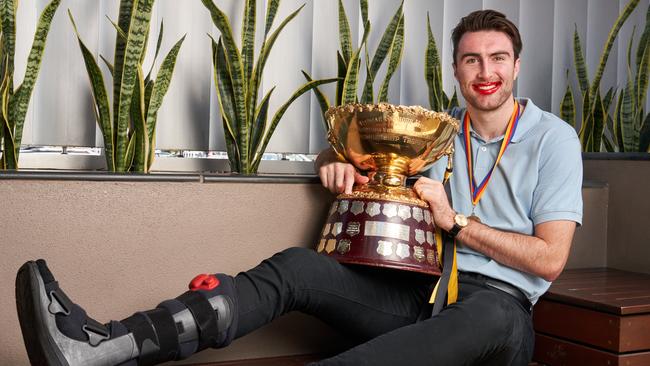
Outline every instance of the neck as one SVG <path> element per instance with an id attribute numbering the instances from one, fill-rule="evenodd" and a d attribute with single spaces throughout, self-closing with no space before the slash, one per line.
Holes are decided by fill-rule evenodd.
<path id="1" fill-rule="evenodd" d="M 479 134 L 484 140 L 488 141 L 503 135 L 506 130 L 514 109 L 514 98 L 511 97 L 497 109 L 488 111 L 479 110 L 469 105 L 467 107 L 471 120 L 471 124 L 475 132 Z"/>

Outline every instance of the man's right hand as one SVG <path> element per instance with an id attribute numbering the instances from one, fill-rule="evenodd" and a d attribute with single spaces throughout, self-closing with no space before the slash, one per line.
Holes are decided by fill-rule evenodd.
<path id="1" fill-rule="evenodd" d="M 341 162 L 333 149 L 329 148 L 321 152 L 315 162 L 315 167 L 320 177 L 323 186 L 335 194 L 345 193 L 348 194 L 352 193 L 352 188 L 354 184 L 364 184 L 368 182 L 368 177 L 361 175 L 352 164 L 345 162 Z"/>

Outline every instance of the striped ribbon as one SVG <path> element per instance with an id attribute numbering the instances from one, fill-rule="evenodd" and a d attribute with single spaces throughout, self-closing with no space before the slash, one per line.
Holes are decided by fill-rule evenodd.
<path id="1" fill-rule="evenodd" d="M 464 139 L 463 139 L 467 162 L 470 188 L 472 199 L 472 203 L 475 207 L 480 200 L 487 186 L 492 174 L 510 143 L 515 133 L 520 115 L 520 104 L 515 99 L 515 106 L 507 127 L 499 153 L 494 164 L 488 173 L 477 186 L 473 170 L 473 152 L 471 148 L 470 121 L 469 111 L 466 111 L 463 123 L 463 127 Z"/>

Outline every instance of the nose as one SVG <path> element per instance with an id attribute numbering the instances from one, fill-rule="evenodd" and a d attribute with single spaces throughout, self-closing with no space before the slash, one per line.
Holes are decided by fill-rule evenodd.
<path id="1" fill-rule="evenodd" d="M 480 64 L 479 74 L 479 78 L 484 79 L 489 79 L 491 75 L 491 69 L 489 63 L 490 62 L 482 61 Z"/>

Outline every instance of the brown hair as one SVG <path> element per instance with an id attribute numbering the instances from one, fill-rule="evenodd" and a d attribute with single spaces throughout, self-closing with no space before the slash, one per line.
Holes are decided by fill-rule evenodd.
<path id="1" fill-rule="evenodd" d="M 505 33 L 511 40 L 513 47 L 515 60 L 519 58 L 519 55 L 522 49 L 522 43 L 520 34 L 518 29 L 504 14 L 497 11 L 488 9 L 475 11 L 464 17 L 460 21 L 454 29 L 452 33 L 453 53 L 453 63 L 456 63 L 457 50 L 460 40 L 465 33 L 489 30 L 497 31 Z"/>

